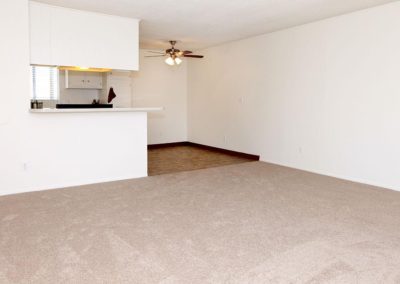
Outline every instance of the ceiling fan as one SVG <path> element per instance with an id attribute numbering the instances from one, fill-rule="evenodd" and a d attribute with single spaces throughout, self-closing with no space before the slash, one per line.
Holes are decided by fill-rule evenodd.
<path id="1" fill-rule="evenodd" d="M 155 53 L 159 55 L 148 55 L 144 57 L 162 57 L 166 56 L 165 63 L 172 66 L 174 65 L 178 65 L 182 63 L 182 61 L 181 57 L 196 58 L 202 58 L 205 56 L 201 55 L 194 55 L 192 51 L 184 50 L 186 51 L 179 51 L 181 50 L 175 48 L 176 41 L 169 41 L 170 45 L 171 43 L 171 48 L 165 50 L 165 52 L 151 51 L 146 51 L 150 53 Z"/>

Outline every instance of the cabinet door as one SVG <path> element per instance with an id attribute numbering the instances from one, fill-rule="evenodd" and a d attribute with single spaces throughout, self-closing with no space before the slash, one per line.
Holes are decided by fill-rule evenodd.
<path id="1" fill-rule="evenodd" d="M 133 19 L 61 8 L 55 7 L 52 13 L 52 25 L 51 29 L 52 51 L 52 55 L 56 65 L 106 68 L 128 70 L 138 70 L 138 21 Z"/>
<path id="2" fill-rule="evenodd" d="M 44 65 L 73 66 L 105 68 L 128 70 L 138 70 L 139 42 L 139 20 L 135 19 L 108 15 L 58 7 L 34 2 L 30 2 L 30 33 L 31 63 Z"/>
<path id="3" fill-rule="evenodd" d="M 81 89 L 85 88 L 85 73 L 87 72 L 80 72 L 68 71 L 69 70 L 65 71 L 65 78 L 66 82 L 65 84 L 66 88 L 74 88 Z"/>
<path id="4" fill-rule="evenodd" d="M 85 80 L 85 88 L 96 89 L 102 89 L 102 77 L 101 73 L 97 72 L 84 72 L 86 73 Z"/>
<path id="5" fill-rule="evenodd" d="M 74 89 L 102 89 L 102 77 L 101 73 L 97 72 L 70 71 L 68 69 L 65 74 L 66 84 L 65 83 L 66 88 Z"/>
<path id="6" fill-rule="evenodd" d="M 51 16 L 52 10 L 51 6 L 49 6 L 30 1 L 29 4 L 30 22 L 29 26 L 30 32 L 30 64 L 48 65 L 52 65 L 51 50 Z"/>

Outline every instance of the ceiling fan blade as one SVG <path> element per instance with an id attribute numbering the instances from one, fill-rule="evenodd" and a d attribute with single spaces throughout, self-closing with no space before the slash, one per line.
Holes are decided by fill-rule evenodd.
<path id="1" fill-rule="evenodd" d="M 194 52 L 186 50 L 182 52 L 184 53 L 182 54 L 190 54 Z"/>
<path id="2" fill-rule="evenodd" d="M 166 54 L 165 53 L 164 51 L 150 51 L 148 50 L 145 52 L 150 53 L 162 54 Z"/>
<path id="3" fill-rule="evenodd" d="M 166 55 L 146 55 L 148 56 L 143 56 L 146 57 L 163 57 Z"/>
<path id="4" fill-rule="evenodd" d="M 201 55 L 191 55 L 185 54 L 182 56 L 186 57 L 195 58 L 202 58 L 205 56 Z"/>

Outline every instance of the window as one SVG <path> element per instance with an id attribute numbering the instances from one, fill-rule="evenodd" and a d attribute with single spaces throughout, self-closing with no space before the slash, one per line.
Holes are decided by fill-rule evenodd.
<path id="1" fill-rule="evenodd" d="M 58 71 L 57 67 L 39 66 L 31 66 L 32 84 L 31 98 L 35 100 L 58 100 L 59 96 L 58 75 Z"/>

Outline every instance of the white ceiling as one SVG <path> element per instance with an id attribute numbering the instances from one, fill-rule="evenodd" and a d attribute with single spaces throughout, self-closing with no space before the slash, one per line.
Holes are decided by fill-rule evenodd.
<path id="1" fill-rule="evenodd" d="M 109 14 L 131 17 L 142 19 L 140 26 L 141 48 L 166 48 L 169 40 L 178 40 L 177 48 L 186 49 L 198 49 L 274 31 L 330 17 L 395 1 L 396 0 L 38 0 L 38 1 L 54 5 Z"/>

